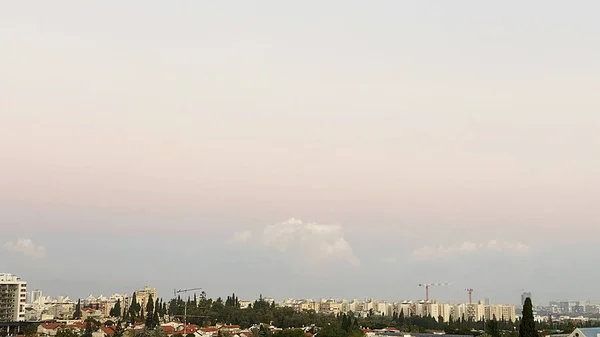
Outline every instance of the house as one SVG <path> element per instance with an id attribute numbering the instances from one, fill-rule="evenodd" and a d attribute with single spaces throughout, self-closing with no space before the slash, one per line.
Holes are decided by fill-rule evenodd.
<path id="1" fill-rule="evenodd" d="M 96 310 L 91 308 L 83 308 L 81 309 L 82 315 L 82 320 L 84 321 L 91 318 L 91 319 L 100 320 L 105 317 L 104 316 L 103 314 L 100 310 Z"/>
<path id="2" fill-rule="evenodd" d="M 61 323 L 43 323 L 38 326 L 37 333 L 42 336 L 55 336 L 58 331 L 58 329 L 63 326 L 62 325 Z"/>
<path id="3" fill-rule="evenodd" d="M 84 322 L 78 321 L 71 324 L 68 324 L 64 327 L 66 328 L 75 330 L 80 332 L 84 330 L 86 325 L 86 323 Z"/>
<path id="4" fill-rule="evenodd" d="M 206 328 L 200 328 L 195 334 L 200 337 L 210 337 L 217 336 L 218 334 L 219 329 L 215 327 L 208 327 Z"/>
<path id="5" fill-rule="evenodd" d="M 577 328 L 568 336 L 570 337 L 600 337 L 600 328 Z"/>
<path id="6" fill-rule="evenodd" d="M 98 331 L 96 331 L 92 333 L 92 337 L 109 337 L 113 335 L 114 335 L 115 331 L 116 330 L 111 327 L 103 327 Z"/>
<path id="7" fill-rule="evenodd" d="M 375 336 L 375 332 L 373 330 L 369 329 L 362 329 L 363 333 L 367 336 L 370 337 Z"/>
<path id="8" fill-rule="evenodd" d="M 222 325 L 219 330 L 222 332 L 224 332 L 234 335 L 232 334 L 237 334 L 241 331 L 241 327 L 238 325 Z"/>

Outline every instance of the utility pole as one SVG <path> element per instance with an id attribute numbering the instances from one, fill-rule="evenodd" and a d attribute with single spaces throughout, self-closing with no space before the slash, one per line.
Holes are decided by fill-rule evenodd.
<path id="1" fill-rule="evenodd" d="M 187 336 L 187 299 L 188 298 L 184 299 L 184 336 Z M 187 296 L 187 292 L 193 291 L 202 290 L 202 288 L 192 288 L 190 289 L 186 289 L 174 290 L 174 297 L 177 297 L 177 294 L 183 293 Z"/>

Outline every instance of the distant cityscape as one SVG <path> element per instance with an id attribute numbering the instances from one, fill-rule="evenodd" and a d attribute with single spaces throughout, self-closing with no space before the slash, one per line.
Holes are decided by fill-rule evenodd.
<path id="1" fill-rule="evenodd" d="M 445 321 L 456 320 L 461 318 L 475 321 L 496 319 L 516 322 L 518 310 L 514 305 L 498 304 L 489 303 L 489 299 L 467 303 L 440 303 L 435 300 L 405 301 L 381 301 L 374 299 L 353 300 L 341 299 L 287 299 L 280 301 L 264 299 L 278 307 L 288 307 L 298 312 L 303 311 L 335 315 L 352 312 L 356 317 L 365 317 L 369 315 L 392 316 L 402 314 L 406 316 L 428 316 Z M 43 290 L 28 291 L 27 282 L 12 274 L 2 273 L 0 277 L 0 321 L 38 321 L 67 320 L 72 319 L 78 300 L 63 296 L 52 298 L 44 295 Z M 583 321 L 600 319 L 600 305 L 579 301 L 552 301 L 547 305 L 538 305 L 535 309 L 535 320 L 539 322 L 550 320 L 574 320 Z M 81 300 L 83 308 L 83 319 L 91 318 L 100 320 L 109 318 L 116 304 L 120 303 L 121 314 L 131 305 L 132 295 L 116 293 L 108 296 L 101 295 L 95 296 L 91 295 Z M 146 306 L 149 298 L 159 299 L 158 289 L 146 286 L 139 290 L 135 291 L 135 295 L 142 308 Z M 239 300 L 239 307 L 243 309 L 251 306 L 253 300 Z M 521 306 L 527 297 L 533 298 L 531 292 L 523 292 L 521 296 Z"/>

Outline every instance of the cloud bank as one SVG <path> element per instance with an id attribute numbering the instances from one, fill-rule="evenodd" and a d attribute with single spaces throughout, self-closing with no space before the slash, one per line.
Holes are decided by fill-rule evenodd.
<path id="1" fill-rule="evenodd" d="M 355 255 L 351 246 L 344 236 L 343 228 L 341 225 L 327 224 L 321 224 L 314 222 L 305 222 L 296 218 L 291 218 L 286 221 L 267 226 L 263 232 L 263 243 L 268 247 L 275 248 L 282 252 L 287 252 L 292 251 L 317 260 L 332 259 L 344 260 L 355 266 L 360 264 L 358 259 Z"/>
<path id="2" fill-rule="evenodd" d="M 410 260 L 428 260 L 449 258 L 458 255 L 462 255 L 485 251 L 492 252 L 500 252 L 512 254 L 520 254 L 527 253 L 530 249 L 528 246 L 521 242 L 501 242 L 494 240 L 489 240 L 491 241 L 476 243 L 477 242 L 466 241 L 460 244 L 456 244 L 447 246 L 440 245 L 434 246 L 426 246 L 413 250 L 410 255 Z"/>
<path id="3" fill-rule="evenodd" d="M 40 259 L 45 257 L 46 253 L 45 247 L 37 245 L 30 239 L 19 238 L 16 242 L 8 242 L 4 244 L 4 248 L 9 251 L 21 253 L 27 257 L 34 259 Z"/>
<path id="4" fill-rule="evenodd" d="M 248 230 L 249 231 L 245 231 L 239 232 L 234 233 L 231 243 L 237 244 L 244 243 L 248 242 L 253 236 L 253 232 Z"/>

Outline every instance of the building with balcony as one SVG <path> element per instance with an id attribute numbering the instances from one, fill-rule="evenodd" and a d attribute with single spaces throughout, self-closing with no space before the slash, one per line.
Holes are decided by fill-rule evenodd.
<path id="1" fill-rule="evenodd" d="M 6 273 L 0 273 L 0 322 L 4 322 L 25 321 L 25 307 L 27 299 L 27 283 L 14 275 Z"/>

